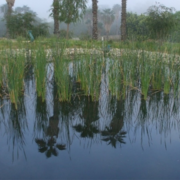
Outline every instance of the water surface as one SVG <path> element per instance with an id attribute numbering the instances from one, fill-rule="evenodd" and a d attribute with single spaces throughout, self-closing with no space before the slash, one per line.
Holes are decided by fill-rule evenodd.
<path id="1" fill-rule="evenodd" d="M 104 72 L 101 75 L 101 82 L 99 86 L 99 97 L 95 100 L 92 95 L 82 95 L 81 84 L 73 75 L 73 70 L 70 70 L 69 76 L 72 90 L 76 95 L 71 97 L 70 101 L 59 101 L 57 94 L 57 86 L 53 79 L 52 68 L 48 69 L 48 80 L 46 86 L 46 97 L 44 101 L 37 96 L 35 78 L 30 76 L 25 77 L 25 92 L 19 99 L 18 109 L 6 99 L 1 99 L 0 126 L 0 179 L 180 179 L 180 173 L 179 169 L 180 161 L 179 155 L 180 145 L 180 113 L 179 98 L 172 93 L 166 94 L 162 91 L 149 91 L 147 100 L 138 89 L 126 88 L 123 95 L 118 97 L 111 94 L 108 87 L 110 79 Z M 74 68 L 70 62 L 69 69 Z"/>

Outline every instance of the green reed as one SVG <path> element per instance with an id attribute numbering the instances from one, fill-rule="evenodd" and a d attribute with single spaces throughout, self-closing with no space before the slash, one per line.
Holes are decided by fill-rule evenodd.
<path id="1" fill-rule="evenodd" d="M 5 68 L 6 83 L 7 87 L 6 87 L 9 94 L 10 101 L 14 104 L 16 109 L 18 108 L 18 99 L 19 95 L 23 93 L 24 88 L 24 84 L 23 80 L 24 76 L 24 69 L 25 59 L 24 52 L 17 52 L 13 51 L 15 52 L 11 52 L 8 56 Z"/>
<path id="2" fill-rule="evenodd" d="M 165 69 L 164 67 L 164 79 L 163 83 L 164 81 L 164 86 L 163 90 L 165 94 L 169 94 L 170 93 L 171 85 L 171 69 L 170 69 L 166 67 Z"/>
<path id="3" fill-rule="evenodd" d="M 108 60 L 108 65 L 106 66 L 109 66 L 108 72 L 108 76 L 109 90 L 112 96 L 114 96 L 118 98 L 116 99 L 120 99 L 122 93 L 121 90 L 122 85 L 123 87 L 122 76 L 123 78 L 121 71 L 121 64 L 119 60 L 114 60 L 116 61 L 111 60 L 109 62 Z"/>
<path id="4" fill-rule="evenodd" d="M 91 96 L 91 97 L 93 101 L 97 101 L 99 99 L 100 93 L 100 85 L 102 77 L 102 70 L 104 67 L 104 59 L 101 57 L 97 57 L 88 55 L 85 57 L 86 58 L 81 60 L 75 65 L 79 67 L 77 67 L 77 81 L 80 82 L 81 86 L 81 88 L 83 91 L 85 96 Z"/>
<path id="5" fill-rule="evenodd" d="M 127 86 L 131 88 L 129 89 L 134 89 L 140 91 L 143 95 L 146 100 L 148 95 L 149 90 L 153 90 L 155 92 L 160 91 L 164 91 L 165 94 L 169 94 L 171 89 L 174 87 L 176 92 L 179 87 L 179 75 L 176 70 L 178 65 L 177 57 L 172 55 L 168 55 L 160 53 L 154 53 L 142 50 L 140 51 L 128 50 L 124 50 L 120 58 L 115 59 L 115 58 L 111 60 L 107 63 L 109 67 L 108 73 L 109 85 L 109 89 L 112 95 L 117 97 L 119 92 L 120 95 L 124 94 L 125 96 Z M 120 89 L 121 86 L 124 86 L 124 88 Z"/>
<path id="6" fill-rule="evenodd" d="M 35 70 L 34 69 L 35 73 L 36 85 L 37 96 L 42 98 L 42 101 L 45 101 L 46 93 L 46 83 L 47 67 L 47 59 L 46 54 L 47 54 L 44 48 L 42 47 L 44 46 L 40 46 L 35 52 L 34 66 Z"/>
<path id="7" fill-rule="evenodd" d="M 3 66 L 4 66 L 2 61 L 0 59 L 0 91 L 3 85 Z"/>
<path id="8" fill-rule="evenodd" d="M 173 48 L 168 44 L 159 45 L 158 43 L 152 42 L 128 42 L 119 45 L 123 48 L 123 52 L 120 57 L 115 57 L 105 58 L 100 55 L 92 55 L 90 54 L 80 55 L 76 52 L 72 55 L 65 55 L 64 53 L 66 48 L 76 48 L 81 47 L 81 41 L 77 42 L 73 41 L 65 41 L 59 42 L 54 38 L 50 39 L 38 40 L 33 43 L 20 42 L 19 40 L 15 43 L 6 42 L 6 46 L 10 48 L 4 53 L 0 52 L 0 86 L 3 82 L 3 78 L 6 79 L 6 86 L 9 92 L 11 92 L 11 102 L 17 102 L 17 98 L 10 89 L 15 89 L 10 87 L 12 83 L 9 79 L 13 79 L 10 74 L 8 69 L 13 67 L 17 69 L 16 64 L 12 64 L 11 60 L 19 61 L 16 59 L 22 59 L 22 67 L 24 62 L 24 53 L 27 59 L 33 59 L 33 63 L 36 83 L 37 96 L 42 98 L 42 101 L 45 101 L 46 95 L 46 87 L 47 65 L 48 67 L 47 59 L 54 63 L 54 79 L 57 85 L 59 101 L 71 101 L 73 78 L 76 77 L 76 81 L 80 83 L 80 87 L 85 96 L 91 96 L 94 101 L 98 100 L 100 93 L 100 88 L 102 77 L 102 72 L 106 72 L 108 79 L 108 89 L 111 95 L 119 99 L 123 96 L 124 99 L 126 96 L 127 90 L 137 90 L 143 94 L 146 100 L 151 89 L 154 93 L 157 91 L 164 91 L 164 94 L 169 94 L 172 89 L 177 96 L 179 93 L 179 65 L 175 62 L 176 56 L 167 57 L 168 61 L 164 61 L 164 56 L 162 53 L 150 52 L 136 49 L 146 49 L 154 51 L 175 52 Z M 89 48 L 93 48 L 102 49 L 98 47 L 101 42 L 83 42 L 82 47 Z M 70 60 L 72 63 L 72 59 L 74 64 L 73 75 L 69 68 Z M 6 74 L 3 74 L 3 69 L 6 69 Z M 47 51 L 51 56 L 47 57 Z M 22 49 L 21 52 L 15 48 Z M 24 52 L 26 48 L 27 52 Z"/>
<path id="9" fill-rule="evenodd" d="M 148 61 L 149 57 L 150 58 L 148 54 L 145 54 L 143 51 L 141 54 L 140 52 L 139 59 L 140 63 L 139 70 L 140 74 L 141 86 L 141 92 L 144 96 L 145 101 L 147 98 L 149 88 L 152 75 L 153 68 L 152 65 L 152 61 Z"/>
<path id="10" fill-rule="evenodd" d="M 52 55 L 54 64 L 54 79 L 57 86 L 57 90 L 59 101 L 68 101 L 68 103 L 71 99 L 72 91 L 72 83 L 70 80 L 69 63 L 69 58 L 64 55 L 65 44 L 58 44 L 57 47 L 56 45 L 52 51 Z"/>

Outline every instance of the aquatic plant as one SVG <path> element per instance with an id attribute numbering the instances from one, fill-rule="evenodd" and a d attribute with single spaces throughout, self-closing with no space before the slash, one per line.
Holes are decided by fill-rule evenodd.
<path id="1" fill-rule="evenodd" d="M 45 49 L 41 46 L 42 47 L 39 47 L 35 53 L 34 68 L 35 68 L 34 72 L 35 70 L 36 87 L 37 95 L 38 97 L 42 97 L 42 101 L 45 101 L 46 91 L 46 81 L 47 69 L 46 65 L 47 67 L 47 61 Z"/>
<path id="2" fill-rule="evenodd" d="M 70 101 L 71 99 L 72 88 L 72 84 L 70 80 L 69 69 L 69 64 L 68 59 L 64 54 L 65 45 L 63 44 L 60 45 L 62 46 L 58 45 L 53 49 L 52 50 L 52 56 L 54 64 L 54 79 L 57 86 L 57 90 L 59 101 Z"/>
<path id="3" fill-rule="evenodd" d="M 17 110 L 18 106 L 18 98 L 21 93 L 23 93 L 24 88 L 24 84 L 23 80 L 24 76 L 24 68 L 25 58 L 23 52 L 21 53 L 16 52 L 12 53 L 12 52 L 8 55 L 7 62 L 7 63 L 5 67 L 6 78 L 7 88 L 9 95 L 11 103 L 15 104 L 15 107 Z"/>

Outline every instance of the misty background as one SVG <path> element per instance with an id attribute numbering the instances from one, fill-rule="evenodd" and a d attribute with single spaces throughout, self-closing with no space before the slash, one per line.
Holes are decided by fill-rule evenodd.
<path id="1" fill-rule="evenodd" d="M 99 12 L 98 16 L 99 18 L 99 22 L 98 26 L 99 36 L 120 36 L 121 13 L 121 9 L 118 8 L 121 7 L 121 0 L 99 0 L 98 5 Z M 152 0 L 127 0 L 127 24 L 129 33 L 134 34 L 134 30 L 139 28 L 134 25 L 140 25 L 142 30 L 135 33 L 138 34 L 142 34 L 144 38 L 148 33 L 148 29 L 144 27 L 145 14 L 148 8 L 156 3 L 158 1 Z M 46 23 L 48 26 L 49 35 L 53 35 L 53 19 L 50 15 L 50 11 L 52 3 L 52 0 L 33 0 L 29 1 L 21 0 L 16 0 L 14 5 L 13 10 L 18 12 L 21 7 L 21 12 L 31 12 L 36 14 L 36 18 L 37 22 L 42 23 Z M 70 24 L 70 33 L 72 37 L 91 38 L 92 20 L 92 15 L 91 11 L 92 1 L 88 0 L 87 7 L 88 7 L 83 19 L 74 24 Z M 6 23 L 4 19 L 5 11 L 4 9 L 6 4 L 6 0 L 0 0 L 0 37 L 4 37 L 6 32 Z M 174 0 L 168 1 L 170 0 L 159 0 L 158 2 L 164 5 L 168 7 L 174 7 L 178 13 L 180 10 L 180 1 Z M 60 23 L 61 34 L 65 35 L 66 27 L 66 23 Z M 107 23 L 104 17 L 111 17 L 108 23 Z M 109 12 L 105 11 L 109 9 Z M 132 29 L 133 26 L 133 31 Z M 109 28 L 109 33 L 108 31 Z"/>
<path id="2" fill-rule="evenodd" d="M 137 0 L 127 0 L 127 10 L 128 12 L 132 12 L 140 14 L 146 12 L 147 8 L 152 5 L 153 5 L 157 2 L 158 2 L 168 7 L 174 7 L 178 12 L 180 9 L 180 1 L 178 0 Z M 50 7 L 52 4 L 52 0 L 29 0 L 31 1 L 25 0 L 16 0 L 14 8 L 23 6 L 24 5 L 28 6 L 29 7 L 34 11 L 35 11 L 40 18 L 50 21 L 53 19 L 49 17 L 50 12 L 49 14 Z M 112 8 L 114 4 L 121 4 L 121 0 L 99 0 L 98 4 L 100 9 L 105 8 Z M 6 1 L 4 0 L 0 0 L 0 6 L 6 3 Z M 91 4 L 91 0 L 88 0 L 88 7 L 91 7 L 92 3 Z"/>
<path id="3" fill-rule="evenodd" d="M 140 14 L 146 12 L 147 8 L 152 5 L 153 5 L 157 2 L 158 2 L 168 7 L 174 7 L 178 12 L 180 9 L 180 1 L 178 0 L 170 0 L 172 1 L 166 0 L 127 0 L 127 10 L 128 12 L 132 12 Z M 49 17 L 50 12 L 49 14 L 50 7 L 52 4 L 52 0 L 29 0 L 31 1 L 25 0 L 16 0 L 14 8 L 23 6 L 24 5 L 28 6 L 29 7 L 34 11 L 35 11 L 40 18 L 45 19 L 49 21 L 53 19 Z M 121 0 L 99 0 L 98 4 L 100 9 L 105 8 L 112 8 L 114 4 L 121 4 Z M 0 0 L 0 6 L 6 3 L 6 1 L 4 0 Z M 91 7 L 92 3 L 91 4 L 91 0 L 88 0 L 88 7 Z"/>

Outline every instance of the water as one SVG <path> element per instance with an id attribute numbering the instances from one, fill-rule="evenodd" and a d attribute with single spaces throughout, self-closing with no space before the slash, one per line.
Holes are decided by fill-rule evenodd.
<path id="1" fill-rule="evenodd" d="M 25 89 L 24 96 L 20 96 L 18 110 L 6 99 L 1 100 L 0 125 L 0 179 L 180 179 L 180 173 L 179 169 L 180 161 L 179 153 L 180 147 L 180 112 L 179 99 L 172 94 L 165 95 L 162 91 L 150 93 L 146 101 L 142 94 L 137 90 L 126 89 L 125 95 L 117 99 L 109 93 L 108 86 L 108 77 L 104 74 L 102 74 L 100 89 L 100 95 L 98 101 L 92 101 L 92 96 L 72 96 L 71 102 L 59 102 L 55 92 L 56 90 L 53 80 L 52 67 L 48 69 L 48 77 L 46 93 L 46 99 L 43 103 L 41 98 L 37 97 L 34 78 L 30 76 L 25 78 Z M 73 81 L 71 77 L 73 92 L 81 94 L 79 83 Z M 73 76 L 72 70 L 69 76 Z M 69 68 L 73 68 L 72 63 Z"/>

